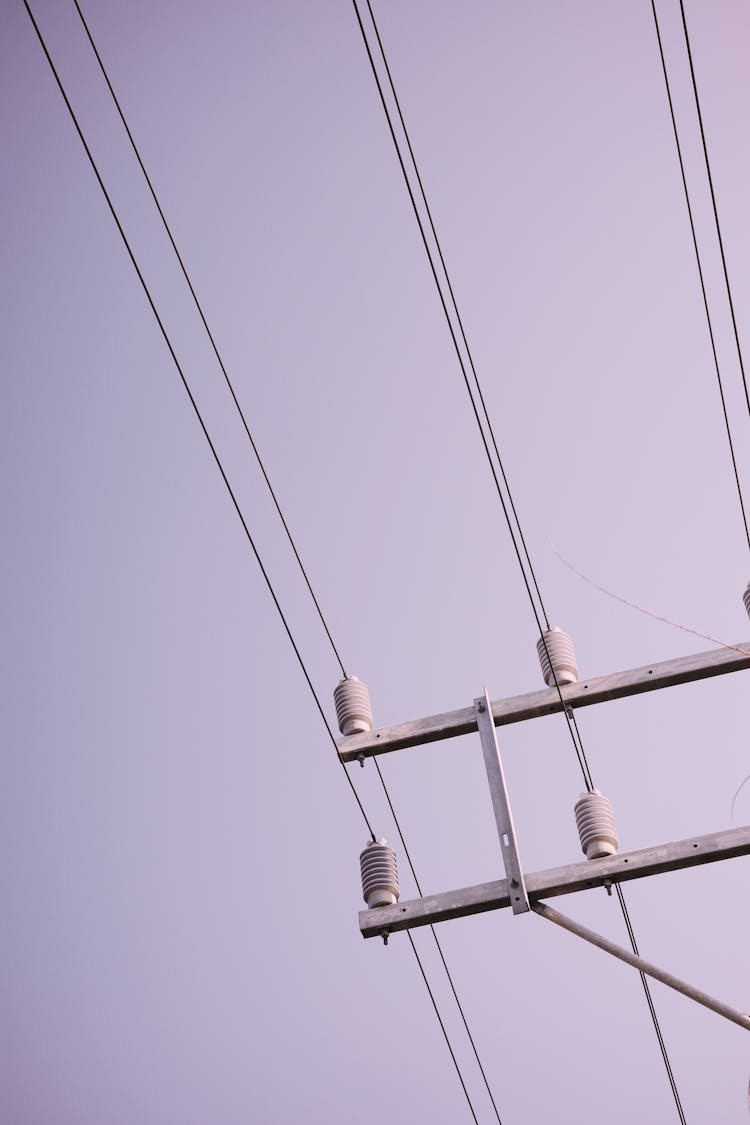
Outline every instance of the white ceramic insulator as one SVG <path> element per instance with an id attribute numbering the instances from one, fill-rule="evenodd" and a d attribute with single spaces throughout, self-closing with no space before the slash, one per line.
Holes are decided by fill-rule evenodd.
<path id="1" fill-rule="evenodd" d="M 366 685 L 355 676 L 347 676 L 339 682 L 334 692 L 334 700 L 336 709 L 337 719 L 341 733 L 346 736 L 370 731 L 373 727 L 373 716 L 369 693 Z"/>
<path id="2" fill-rule="evenodd" d="M 396 854 L 384 838 L 374 842 L 370 841 L 360 855 L 360 865 L 364 900 L 369 908 L 397 903 L 399 896 L 399 887 Z"/>
<path id="3" fill-rule="evenodd" d="M 542 635 L 537 642 L 537 648 L 543 676 L 545 681 L 549 687 L 554 687 L 556 678 L 559 685 L 576 682 L 578 678 L 578 668 L 571 638 L 557 626 L 553 626 Z"/>
<path id="4" fill-rule="evenodd" d="M 584 793 L 575 804 L 575 816 L 582 850 L 588 860 L 595 859 L 614 854 L 618 847 L 618 842 L 612 806 L 609 800 L 596 789 L 590 792 Z"/>
<path id="5" fill-rule="evenodd" d="M 748 617 L 750 617 L 750 581 L 743 595 L 743 600 Z"/>

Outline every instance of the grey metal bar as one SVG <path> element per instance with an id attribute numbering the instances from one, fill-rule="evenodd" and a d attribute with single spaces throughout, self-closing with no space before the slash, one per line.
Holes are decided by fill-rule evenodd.
<path id="1" fill-rule="evenodd" d="M 562 704 L 555 688 L 491 702 L 494 726 L 501 726 L 560 712 L 563 707 L 579 708 L 641 693 L 750 668 L 750 641 L 731 648 L 720 648 L 693 655 L 581 681 L 561 688 Z M 346 762 L 474 732 L 478 729 L 475 709 L 470 707 L 435 715 L 340 739 L 338 745 L 340 757 Z"/>
<path id="2" fill-rule="evenodd" d="M 525 874 L 525 885 L 530 902 L 663 873 L 750 854 L 750 826 L 741 826 L 724 831 L 603 858 Z M 359 914 L 360 931 L 365 938 L 381 935 L 383 931 L 394 932 L 511 906 L 508 882 L 504 879 L 364 911 Z"/>
<path id="3" fill-rule="evenodd" d="M 511 894 L 511 906 L 514 914 L 527 912 L 530 907 L 520 860 L 515 830 L 499 748 L 491 714 L 489 697 L 485 688 L 484 695 L 474 700 L 474 704 L 494 813 L 496 821 L 504 867 Z"/>
<path id="4" fill-rule="evenodd" d="M 747 1030 L 750 1030 L 750 1016 L 735 1009 L 714 998 L 659 967 L 562 914 L 542 902 L 533 903 L 532 909 L 541 916 L 634 967 L 643 973 L 653 978 Z"/>

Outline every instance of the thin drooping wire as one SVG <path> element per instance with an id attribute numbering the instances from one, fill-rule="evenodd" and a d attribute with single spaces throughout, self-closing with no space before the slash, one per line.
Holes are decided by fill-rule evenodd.
<path id="1" fill-rule="evenodd" d="M 336 742 L 303 659 L 235 495 L 172 344 L 97 166 L 38 25 L 27 0 L 22 0 L 95 176 L 166 345 L 221 476 L 267 587 L 332 744 L 336 757 L 342 768 L 373 841 L 376 837 L 351 777 L 339 755 Z"/>
<path id="2" fill-rule="evenodd" d="M 686 1125 L 686 1120 L 678 1089 L 652 998 L 649 983 L 644 973 L 639 970 L 640 976 L 660 1050 L 668 1077 L 681 1125 Z M 632 950 L 636 956 L 640 956 L 637 943 L 621 886 L 616 883 L 615 888 L 625 922 Z"/>
<path id="3" fill-rule="evenodd" d="M 549 621 L 524 536 L 500 453 L 480 382 L 462 320 L 426 193 L 387 58 L 384 50 L 377 22 L 370 1 L 366 0 L 367 6 L 383 63 L 413 167 L 441 266 L 447 285 L 450 298 L 482 408 L 483 413 L 503 480 L 522 546 L 523 551 L 547 628 L 549 628 Z"/>
<path id="4" fill-rule="evenodd" d="M 706 317 L 725 426 L 746 539 L 750 550 L 750 534 L 728 415 L 708 301 L 689 192 L 686 177 L 681 145 L 679 137 L 657 13 L 655 5 L 655 0 L 651 0 L 651 4 L 673 131 L 696 260 L 704 308 Z M 737 345 L 739 351 L 739 339 Z"/>
<path id="5" fill-rule="evenodd" d="M 221 462 L 152 297 L 98 169 L 28 2 L 24 0 L 25 7 L 72 120 L 149 304 L 226 487 L 291 644 L 344 773 L 373 841 L 376 837 L 353 782 L 338 753 L 336 742 L 298 648 Z M 475 1122 L 477 1121 L 464 1081 L 425 973 L 414 944 L 409 934 L 412 947 L 455 1066 Z M 441 958 L 473 1047 L 473 1041 L 441 950 Z M 330 634 L 318 607 L 323 624 L 330 639 Z M 386 790 L 389 805 L 393 811 L 391 800 Z"/>
<path id="6" fill-rule="evenodd" d="M 502 495 L 466 372 L 432 255 L 419 212 L 388 107 L 374 62 L 357 4 L 357 0 L 353 0 L 353 4 L 368 57 L 404 179 L 437 288 L 464 379 L 490 465 L 521 570 L 528 595 L 545 650 L 549 659 L 547 644 L 515 538 L 514 533 Z M 551 659 L 549 661 L 557 690 L 574 747 L 587 789 L 591 791 L 594 787 L 578 725 L 574 713 L 565 706 Z M 669 1060 L 647 981 L 643 977 L 643 984 L 649 1008 L 656 1031 L 670 1084 L 672 1088 L 680 1118 L 684 1121 L 682 1109 Z M 429 209 L 411 144 L 399 104 L 398 111 L 424 201 L 429 214 Z M 366 0 L 390 82 L 395 101 L 398 106 L 398 101 L 380 37 L 369 0 Z M 430 212 L 430 222 L 439 252 L 454 306 L 459 320 L 457 307 L 435 229 Z M 632 935 L 631 944 L 635 941 L 624 898 L 618 888 L 618 895 L 628 931 Z M 486 408 L 482 395 L 482 402 L 486 415 Z M 529 566 L 533 575 L 533 569 L 529 558 Z M 549 622 L 545 614 L 545 620 L 548 628 Z M 475 372 L 475 378 L 479 389 L 479 383 Z M 540 605 L 543 604 L 540 596 Z M 463 336 L 463 325 L 461 331 Z"/>
<path id="7" fill-rule="evenodd" d="M 240 418 L 247 437 L 280 520 L 329 642 L 342 673 L 346 678 L 346 671 L 287 523 L 232 383 L 200 302 L 172 233 L 150 177 L 148 173 L 87 23 L 77 0 L 73 0 L 76 9 L 135 156 L 139 165 L 183 275 Z"/>
<path id="8" fill-rule="evenodd" d="M 497 492 L 538 630 L 546 651 L 547 646 L 542 623 L 503 494 L 468 376 L 466 368 L 432 253 L 406 167 L 394 126 L 356 0 L 352 0 L 360 31 L 404 180 L 452 341 Z M 574 729 L 568 710 L 565 706 L 558 681 L 553 669 L 555 686 L 586 786 L 590 791 L 593 785 L 583 746 Z M 546 627 L 549 628 L 549 623 L 540 597 L 540 604 Z M 382 54 L 382 43 L 378 37 Z"/>
<path id="9" fill-rule="evenodd" d="M 750 779 L 750 774 L 748 774 L 742 781 L 736 790 L 732 799 L 730 807 L 730 818 L 733 824 L 737 824 L 734 817 L 734 809 L 737 800 L 744 787 Z"/>
<path id="10" fill-rule="evenodd" d="M 750 656 L 750 650 L 746 647 L 730 643 L 711 635 L 657 613 L 611 590 L 596 582 L 576 567 L 553 547 L 554 552 L 563 564 L 573 573 L 593 588 L 616 601 L 653 619 L 695 636 L 709 641 L 718 646 L 746 656 Z"/>
<path id="11" fill-rule="evenodd" d="M 478 1120 L 451 1044 L 426 974 L 410 931 L 407 929 L 406 933 L 421 973 L 441 1029 L 456 1070 L 474 1122 L 478 1125 Z"/>
<path id="12" fill-rule="evenodd" d="M 711 198 L 728 300 L 748 413 L 750 416 L 750 396 L 745 371 L 728 271 L 715 194 L 699 97 L 683 0 L 680 0 L 680 7 L 694 95 Z"/>
<path id="13" fill-rule="evenodd" d="M 440 943 L 434 926 L 430 924 L 429 928 L 433 937 L 468 1038 L 499 1125 L 503 1124 L 488 1080 L 459 998 Z M 423 892 L 395 810 L 378 762 L 377 758 L 372 758 L 384 792 L 399 838 L 416 886 L 419 896 L 423 898 Z"/>

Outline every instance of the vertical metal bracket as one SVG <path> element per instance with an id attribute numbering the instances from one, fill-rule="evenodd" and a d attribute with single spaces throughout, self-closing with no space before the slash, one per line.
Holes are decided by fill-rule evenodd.
<path id="1" fill-rule="evenodd" d="M 512 912 L 516 914 L 529 911 L 530 907 L 521 865 L 511 810 L 489 697 L 485 687 L 483 696 L 474 700 L 474 704 L 490 791 L 498 832 L 505 871 L 508 882 Z"/>

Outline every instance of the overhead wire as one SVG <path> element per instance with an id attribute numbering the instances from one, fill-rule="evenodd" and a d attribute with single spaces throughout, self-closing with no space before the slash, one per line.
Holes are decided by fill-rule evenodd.
<path id="1" fill-rule="evenodd" d="M 136 143 L 78 1 L 73 0 L 76 9 L 119 116 L 183 275 L 236 409 L 270 495 L 328 640 L 344 677 L 347 673 L 328 626 L 271 482 L 220 352 L 186 267 Z"/>
<path id="2" fill-rule="evenodd" d="M 456 989 L 449 969 L 434 925 L 430 924 L 429 928 L 431 932 L 467 1035 L 494 1112 L 499 1125 L 503 1125 L 488 1079 Z M 423 897 L 423 893 L 399 820 L 392 803 L 378 760 L 374 757 L 373 762 L 384 792 L 401 844 L 414 880 L 419 897 Z"/>
<path id="3" fill-rule="evenodd" d="M 367 54 L 399 162 L 406 187 L 409 195 L 441 303 L 458 361 L 493 478 L 500 503 L 511 537 L 528 595 L 534 606 L 535 616 L 539 616 L 519 549 L 506 503 L 481 420 L 471 388 L 466 367 L 455 330 L 453 326 L 428 240 L 405 165 L 367 36 L 356 0 L 352 0 L 353 5 Z"/>
<path id="4" fill-rule="evenodd" d="M 489 461 L 496 487 L 537 625 L 548 657 L 549 653 L 540 620 L 502 493 L 467 375 L 455 332 L 408 173 L 356 0 L 352 0 L 361 33 L 395 150 L 436 286 L 485 450 Z M 367 6 L 388 76 L 392 93 L 429 220 L 457 318 L 460 323 L 457 303 L 428 203 L 422 180 L 407 129 L 370 1 L 366 0 Z M 548 660 L 579 764 L 588 790 L 593 790 L 594 785 L 574 712 L 565 706 L 552 662 Z M 685 1122 L 684 1112 L 648 983 L 642 974 L 642 981 L 649 1009 L 680 1121 Z M 637 952 L 634 932 L 622 891 L 618 886 L 618 899 L 633 950 Z M 471 365 L 490 430 L 491 424 L 477 374 L 472 361 Z M 525 551 L 530 571 L 534 573 L 530 557 Z M 514 505 L 513 511 L 520 532 L 520 522 Z M 461 332 L 465 342 L 466 337 L 461 323 Z M 544 613 L 545 621 L 549 629 L 549 620 Z M 467 356 L 471 352 L 466 342 Z M 503 472 L 503 478 L 507 486 L 507 478 Z"/>
<path id="5" fill-rule="evenodd" d="M 483 413 L 521 543 L 522 548 L 546 626 L 549 628 L 549 621 L 514 501 L 488 410 L 458 306 L 434 221 L 399 100 L 370 0 L 366 0 L 367 6 L 377 41 L 379 50 L 414 170 L 420 194 L 448 289 L 451 304 L 454 312 L 482 408 Z"/>
<path id="6" fill-rule="evenodd" d="M 66 92 L 42 34 L 27 0 L 23 0 L 26 10 L 105 200 L 171 357 L 208 445 L 283 626 L 339 761 L 373 842 L 376 837 L 351 777 L 339 755 L 337 745 L 319 698 L 267 571 L 218 453 L 209 433 L 199 407 L 188 382 L 134 253 Z"/>
<path id="7" fill-rule="evenodd" d="M 407 930 L 407 936 L 409 941 L 431 1001 L 432 1005 L 454 1065 L 474 1122 L 478 1125 L 478 1120 L 469 1094 L 467 1089 L 456 1057 L 439 1010 L 431 987 L 411 933 Z"/>
<path id="8" fill-rule="evenodd" d="M 750 550 L 750 532 L 728 415 L 726 400 L 719 366 L 701 259 L 679 135 L 655 0 L 651 0 L 653 18 L 678 159 L 682 184 L 688 215 L 717 380 L 746 541 Z M 739 334 L 720 223 L 693 59 L 683 0 L 680 0 L 681 19 L 701 140 L 724 279 L 747 409 L 750 415 L 750 401 Z M 734 804 L 744 781 L 733 798 L 729 816 L 733 819 Z"/>
<path id="9" fill-rule="evenodd" d="M 721 375 L 692 207 L 666 61 L 655 0 L 650 0 L 665 87 L 695 256 L 725 426 L 746 541 L 750 550 L 750 533 Z M 750 414 L 750 403 L 742 353 L 718 212 L 709 157 L 683 0 L 680 0 L 681 17 L 697 114 L 718 242 L 731 318 L 747 408 Z M 652 1010 L 655 1028 L 668 1070 L 675 1098 L 679 1106 L 679 1096 L 655 1015 Z M 641 974 L 645 990 L 648 986 L 645 977 Z M 631 940 L 635 952 L 637 952 L 634 936 Z M 618 897 L 622 893 L 618 885 Z M 730 817 L 734 806 L 733 800 Z"/>
<path id="10" fill-rule="evenodd" d="M 639 969 L 640 977 L 650 1015 L 675 1105 L 681 1125 L 686 1125 L 686 1118 L 679 1091 L 658 1017 L 656 1011 L 649 983 L 645 974 Z M 615 889 L 633 953 L 640 956 L 637 942 L 623 891 L 618 882 Z"/>
<path id="11" fill-rule="evenodd" d="M 307 669 L 218 454 L 142 273 L 77 119 L 28 2 L 24 0 L 24 4 L 90 163 L 162 335 L 164 339 L 246 535 L 333 746 L 373 842 L 376 837 L 355 786 L 339 754 L 336 742 Z M 87 36 L 141 169 L 206 331 L 265 481 L 326 634 L 345 678 L 346 671 L 276 496 L 180 253 L 92 36 L 78 2 L 73 0 Z M 409 940 L 465 1095 L 473 1118 L 477 1122 L 476 1115 L 456 1057 L 415 944 L 409 934 Z M 437 948 L 457 1006 L 498 1121 L 499 1113 L 449 969 L 437 936 L 431 926 Z M 378 766 L 377 772 L 415 881 L 420 886 L 386 783 Z"/>
<path id="12" fill-rule="evenodd" d="M 506 503 L 468 376 L 466 367 L 449 311 L 425 229 L 406 167 L 394 126 L 358 6 L 357 0 L 352 0 L 354 9 L 372 72 L 406 187 L 425 250 L 464 382 L 493 478 L 500 503 L 526 590 L 543 645 L 549 659 L 542 619 L 549 630 L 549 620 L 540 597 L 541 618 L 537 607 Z M 591 790 L 593 786 L 584 748 L 571 717 L 570 709 L 565 706 L 558 681 L 555 674 L 554 683 L 587 789 Z M 367 0 L 370 14 L 380 47 L 381 53 L 385 60 L 385 55 L 372 8 Z M 407 143 L 420 185 L 421 180 L 411 144 Z M 440 256 L 451 293 L 453 292 L 441 250 Z M 529 566 L 533 584 L 539 589 L 530 559 Z M 475 368 L 474 375 L 477 386 L 481 386 Z M 395 95 L 395 87 L 391 78 L 391 85 Z M 507 478 L 502 470 L 502 475 L 507 484 Z M 399 107 L 399 114 L 403 123 L 403 117 Z"/>
<path id="13" fill-rule="evenodd" d="M 680 8 L 694 96 L 704 156 L 721 259 L 728 301 L 748 413 L 750 416 L 750 400 L 739 334 L 722 235 L 715 192 L 708 151 L 690 41 L 686 19 L 684 3 L 680 0 Z"/>
<path id="14" fill-rule="evenodd" d="M 673 132 L 696 261 L 703 304 L 705 312 L 711 348 L 734 477 L 737 491 L 746 541 L 750 550 L 750 532 L 729 419 L 723 383 L 719 363 L 714 333 L 690 196 L 688 188 L 681 144 L 677 124 L 655 0 L 651 0 L 651 5 Z M 735 333 L 744 383 L 744 372 L 735 321 Z M 725 276 L 734 322 L 734 314 L 728 278 L 725 268 Z M 710 170 L 707 153 L 704 146 L 710 183 Z M 715 209 L 717 228 L 718 230 L 718 215 Z M 697 105 L 697 88 L 694 86 Z M 685 24 L 685 34 L 687 38 L 687 29 Z"/>

